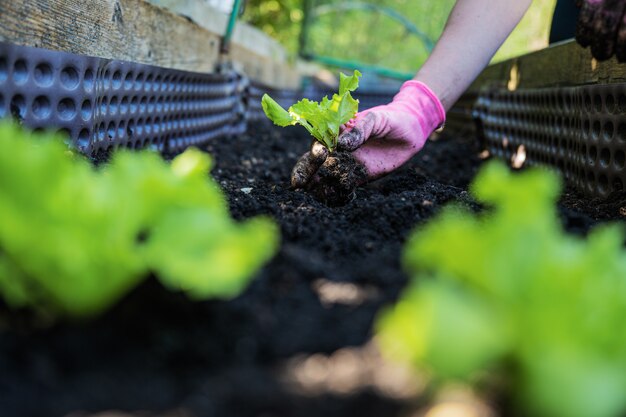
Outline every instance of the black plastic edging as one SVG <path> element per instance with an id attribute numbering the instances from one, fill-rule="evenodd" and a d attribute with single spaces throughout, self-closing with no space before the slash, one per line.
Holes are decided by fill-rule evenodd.
<path id="1" fill-rule="evenodd" d="M 198 145 L 220 136 L 242 133 L 246 127 L 244 92 L 240 85 L 245 78 L 232 71 L 220 73 L 195 73 L 129 62 L 73 54 L 0 42 L 0 117 L 14 117 L 26 126 L 35 129 L 53 129 L 66 132 L 75 146 L 87 155 L 121 146 L 137 149 L 149 147 L 162 152 L 177 152 L 191 145 Z"/>
<path id="2" fill-rule="evenodd" d="M 594 196 L 605 197 L 615 191 L 623 191 L 626 184 L 626 84 L 598 84 L 578 86 L 512 90 L 503 89 L 487 91 L 479 95 L 474 108 L 474 119 L 480 122 L 480 133 L 492 155 L 510 160 L 517 153 L 523 150 L 526 165 L 537 164 L 551 166 L 559 170 L 568 182 L 587 194 Z"/>

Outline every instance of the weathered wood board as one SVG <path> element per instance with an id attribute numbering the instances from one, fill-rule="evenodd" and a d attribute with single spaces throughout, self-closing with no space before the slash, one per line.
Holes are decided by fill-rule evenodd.
<path id="1" fill-rule="evenodd" d="M 215 67 L 219 53 L 219 36 L 206 31 L 182 17 L 139 0 L 38 0 L 22 1 L 0 0 L 0 39 L 17 44 L 113 59 L 117 59 L 192 71 L 212 71 Z"/>
<path id="2" fill-rule="evenodd" d="M 239 22 L 235 26 L 228 55 L 226 59 L 231 61 L 253 79 L 262 80 L 266 84 L 279 88 L 296 89 L 300 84 L 300 78 L 295 68 L 288 63 L 288 58 L 285 50 L 279 43 L 256 28 Z M 227 26 L 228 16 L 216 11 L 205 2 L 197 0 L 148 0 L 152 3 L 167 8 L 180 15 L 187 16 L 202 27 L 215 33 L 224 34 Z"/>
<path id="3" fill-rule="evenodd" d="M 626 82 L 626 64 L 619 64 L 615 58 L 600 63 L 592 57 L 589 48 L 583 48 L 573 40 L 570 40 L 536 52 L 489 66 L 477 79 L 467 91 L 474 92 L 486 86 L 506 87 L 512 89 L 519 89 L 604 83 L 605 84 Z"/>
<path id="4" fill-rule="evenodd" d="M 239 44 L 239 38 L 235 38 L 229 56 L 221 57 L 219 51 L 222 32 L 201 26 L 190 19 L 142 0 L 17 0 L 0 0 L 0 40 L 20 45 L 30 46 L 113 59 L 123 60 L 196 72 L 212 72 L 224 59 L 233 61 L 234 65 L 244 69 L 249 77 L 276 88 L 297 88 L 298 78 L 286 63 L 284 57 L 265 56 L 263 48 L 255 48 L 255 44 L 269 43 L 261 32 L 254 32 L 253 39 L 248 39 L 246 44 Z"/>

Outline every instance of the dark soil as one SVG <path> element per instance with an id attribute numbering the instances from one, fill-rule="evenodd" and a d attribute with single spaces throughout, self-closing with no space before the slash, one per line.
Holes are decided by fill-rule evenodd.
<path id="1" fill-rule="evenodd" d="M 338 416 L 399 416 L 410 404 L 386 397 L 371 389 L 348 395 L 328 394 L 302 395 L 277 378 L 277 366 L 298 353 L 330 353 L 343 347 L 364 345 L 371 336 L 373 319 L 381 306 L 395 301 L 408 279 L 400 267 L 401 247 L 411 229 L 434 215 L 445 203 L 456 201 L 476 207 L 466 191 L 480 163 L 476 140 L 444 138 L 431 143 L 408 165 L 384 179 L 356 190 L 355 197 L 344 206 L 330 208 L 304 192 L 289 189 L 290 169 L 310 142 L 297 129 L 275 130 L 261 126 L 249 135 L 213 142 L 208 148 L 217 161 L 213 174 L 227 192 L 233 214 L 238 220 L 264 213 L 275 218 L 282 228 L 282 245 L 279 253 L 259 274 L 247 290 L 235 300 L 192 303 L 181 295 L 168 292 L 151 278 L 96 322 L 46 327 L 0 308 L 0 416 L 61 416 L 76 411 L 93 412 L 115 409 L 156 412 L 175 410 L 195 416 Z M 561 213 L 567 229 L 584 235 L 597 221 L 618 218 L 623 196 L 602 204 L 581 199 L 574 191 L 564 195 Z M 358 305 L 322 304 L 313 283 L 322 278 L 330 282 L 351 283 L 370 288 L 373 295 Z"/>

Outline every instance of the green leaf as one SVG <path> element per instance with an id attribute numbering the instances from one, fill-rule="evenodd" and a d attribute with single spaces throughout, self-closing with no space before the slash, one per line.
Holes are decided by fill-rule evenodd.
<path id="1" fill-rule="evenodd" d="M 354 99 L 349 93 L 346 93 L 344 98 L 341 100 L 337 112 L 338 110 L 339 125 L 345 124 L 353 118 L 357 112 L 359 103 L 358 100 Z"/>
<path id="2" fill-rule="evenodd" d="M 279 126 L 284 127 L 295 124 L 296 120 L 281 106 L 266 93 L 262 98 L 262 107 L 267 117 L 275 124 Z"/>
<path id="3" fill-rule="evenodd" d="M 11 307 L 28 307 L 50 316 L 89 317 L 104 311 L 152 272 L 168 286 L 184 291 L 194 298 L 231 297 L 244 288 L 259 267 L 276 252 L 279 230 L 266 218 L 253 219 L 241 224 L 231 220 L 224 194 L 208 172 L 212 163 L 209 155 L 197 149 L 189 149 L 168 164 L 157 154 L 146 151 L 140 152 L 120 151 L 114 154 L 111 162 L 99 169 L 94 169 L 87 160 L 69 151 L 62 138 L 47 134 L 37 135 L 26 132 L 14 124 L 2 122 L 0 126 L 0 295 Z"/>
<path id="4" fill-rule="evenodd" d="M 352 119 L 358 110 L 358 101 L 353 98 L 350 93 L 358 87 L 358 80 L 362 73 L 355 70 L 351 77 L 340 73 L 340 94 L 334 94 L 332 99 L 325 97 L 319 102 L 303 99 L 293 105 L 286 111 L 267 95 L 263 96 L 262 104 L 266 115 L 276 124 L 280 126 L 299 124 L 306 128 L 309 133 L 330 150 L 333 151 L 337 144 L 340 126 Z"/>
<path id="5" fill-rule="evenodd" d="M 328 107 L 328 99 L 325 97 L 322 104 L 306 99 L 304 99 L 291 106 L 289 110 L 291 114 L 294 114 L 299 123 L 305 126 L 310 126 L 309 132 L 318 140 L 330 148 L 332 145 L 333 136 L 338 135 L 339 125 L 335 116 L 336 112 L 331 111 Z"/>
<path id="6" fill-rule="evenodd" d="M 414 283 L 406 292 L 404 299 L 391 309 L 386 310 L 381 316 L 378 323 L 378 340 L 385 352 L 391 357 L 408 361 L 417 367 L 425 365 L 436 370 L 440 376 L 448 378 L 465 377 L 482 368 L 491 366 L 508 347 L 509 341 L 505 327 L 490 305 L 484 305 L 479 298 L 450 283 L 434 283 L 429 280 L 420 284 Z"/>
<path id="7" fill-rule="evenodd" d="M 359 78 L 363 75 L 357 70 L 355 70 L 352 76 L 347 76 L 341 72 L 340 75 L 339 92 L 339 96 L 344 96 L 345 93 L 352 92 L 358 88 L 359 84 Z"/>
<path id="8" fill-rule="evenodd" d="M 626 338 L 620 330 L 626 311 L 626 251 L 623 246 L 624 232 L 622 225 L 603 225 L 590 232 L 586 239 L 564 233 L 555 208 L 560 182 L 553 172 L 536 168 L 514 174 L 502 164 L 493 162 L 482 168 L 471 188 L 476 199 L 487 207 L 479 215 L 458 207 L 448 207 L 437 217 L 413 233 L 405 247 L 404 264 L 413 281 L 398 303 L 378 320 L 378 332 L 385 354 L 408 362 L 418 369 L 428 367 L 439 379 L 460 378 L 480 384 L 477 375 L 487 376 L 488 380 L 506 380 L 512 392 L 507 393 L 526 414 L 554 417 L 611 417 L 626 413 Z"/>
<path id="9" fill-rule="evenodd" d="M 278 249 L 278 229 L 275 223 L 266 218 L 256 218 L 240 224 L 218 218 L 205 211 L 191 208 L 187 210 L 166 215 L 153 232 L 145 249 L 145 254 L 148 261 L 159 273 L 160 280 L 171 289 L 185 292 L 194 299 L 204 299 L 214 297 L 231 298 L 239 294 L 247 285 L 254 274 Z"/>

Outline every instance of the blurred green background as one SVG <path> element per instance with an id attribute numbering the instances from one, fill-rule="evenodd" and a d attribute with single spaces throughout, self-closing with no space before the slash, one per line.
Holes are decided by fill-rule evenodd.
<path id="1" fill-rule="evenodd" d="M 395 19 L 384 13 L 368 10 L 343 10 L 347 4 L 368 3 L 395 11 L 434 41 L 439 37 L 455 0 L 385 0 L 362 2 L 351 2 L 331 0 L 310 0 L 309 7 L 321 13 L 307 15 L 316 17 L 311 21 L 305 43 L 307 51 L 314 54 L 390 68 L 398 71 L 415 72 L 427 57 L 428 51 L 423 42 Z M 244 15 L 245 21 L 260 28 L 283 44 L 292 56 L 297 56 L 301 26 L 305 18 L 305 0 L 249 0 Z M 535 0 L 525 17 L 496 55 L 495 62 L 547 46 L 551 21 L 556 0 Z"/>

